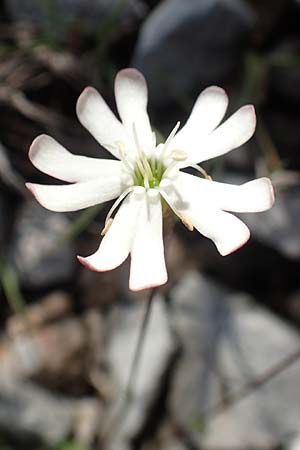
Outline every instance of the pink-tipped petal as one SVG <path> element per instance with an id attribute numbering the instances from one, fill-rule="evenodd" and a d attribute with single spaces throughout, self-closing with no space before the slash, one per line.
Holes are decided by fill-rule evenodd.
<path id="1" fill-rule="evenodd" d="M 154 149 L 153 140 L 153 136 L 147 112 L 147 102 L 148 100 L 147 85 L 144 77 L 138 70 L 131 68 L 121 70 L 117 75 L 115 82 L 115 94 L 118 111 L 123 123 L 134 142 L 133 135 L 133 128 L 135 126 L 138 139 L 144 152 Z"/>
<path id="2" fill-rule="evenodd" d="M 94 178 L 113 180 L 121 177 L 122 164 L 118 161 L 85 157 L 72 154 L 50 136 L 44 135 L 39 135 L 32 143 L 29 152 L 29 158 L 34 166 L 41 171 L 58 179 L 72 183 L 74 182 L 90 180 Z"/>
<path id="3" fill-rule="evenodd" d="M 52 211 L 59 212 L 75 211 L 114 199 L 120 195 L 123 188 L 120 183 L 120 180 L 114 180 L 112 183 L 108 183 L 98 179 L 94 180 L 67 185 L 45 185 L 29 183 L 26 183 L 26 187 L 30 190 L 40 204 L 44 207 Z"/>
<path id="4" fill-rule="evenodd" d="M 162 209 L 160 195 L 156 190 L 150 189 L 145 196 L 145 200 L 138 218 L 131 254 L 131 262 L 129 286 L 131 290 L 136 291 L 164 284 L 167 282 L 167 274 L 165 262 L 164 251 L 162 228 Z"/>
<path id="5" fill-rule="evenodd" d="M 191 214 L 190 218 L 194 226 L 199 232 L 213 241 L 221 255 L 225 256 L 235 251 L 244 245 L 250 239 L 250 232 L 248 228 L 241 220 L 229 213 L 221 211 L 210 211 L 205 212 L 203 218 L 200 214 L 195 212 Z"/>
<path id="6" fill-rule="evenodd" d="M 274 193 L 271 181 L 265 177 L 248 182 L 241 185 L 235 185 L 217 182 L 208 180 L 195 176 L 186 173 L 180 172 L 177 181 L 179 188 L 184 194 L 186 198 L 191 198 L 195 197 L 195 203 L 197 199 L 206 198 L 221 209 L 234 212 L 260 212 L 271 208 L 274 202 Z"/>
<path id="7" fill-rule="evenodd" d="M 249 229 L 241 220 L 229 213 L 222 211 L 217 203 L 212 196 L 206 195 L 203 189 L 199 193 L 196 189 L 191 193 L 191 188 L 192 184 L 188 182 L 187 184 L 184 178 L 180 177 L 167 189 L 165 198 L 172 208 L 180 215 L 183 222 L 193 226 L 202 234 L 213 241 L 221 255 L 225 256 L 239 248 L 246 243 L 250 236 Z M 189 177 L 193 176 L 185 174 Z"/>
<path id="8" fill-rule="evenodd" d="M 111 270 L 119 266 L 127 257 L 131 249 L 136 226 L 137 217 L 141 208 L 143 200 L 140 195 L 136 195 L 134 191 L 124 200 L 111 225 L 107 232 L 103 238 L 97 251 L 93 254 L 87 257 L 78 257 L 79 261 L 89 269 L 98 272 Z"/>
<path id="9" fill-rule="evenodd" d="M 128 144 L 128 136 L 124 127 L 116 117 L 106 103 L 100 94 L 93 87 L 86 87 L 78 99 L 76 109 L 78 117 L 81 123 L 94 137 L 98 142 L 115 156 L 119 158 L 119 150 L 118 143 L 123 143 L 127 148 Z"/>

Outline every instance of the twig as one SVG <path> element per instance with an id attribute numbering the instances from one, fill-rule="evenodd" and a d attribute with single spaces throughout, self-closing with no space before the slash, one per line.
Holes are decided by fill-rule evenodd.
<path id="1" fill-rule="evenodd" d="M 276 364 L 269 368 L 262 374 L 253 379 L 246 383 L 234 392 L 228 392 L 219 402 L 203 411 L 202 416 L 205 420 L 210 420 L 215 417 L 221 413 L 225 410 L 230 408 L 234 404 L 239 402 L 252 393 L 252 392 L 268 382 L 273 378 L 281 373 L 300 358 L 300 348 L 284 358 Z"/>
<path id="2" fill-rule="evenodd" d="M 32 120 L 47 127 L 57 127 L 62 126 L 62 124 L 71 126 L 73 125 L 73 121 L 67 118 L 40 104 L 33 102 L 26 97 L 24 93 L 20 90 L 12 88 L 7 85 L 2 85 L 0 91 L 0 101 L 6 103 L 10 105 L 14 108 L 20 113 L 31 120 Z"/>

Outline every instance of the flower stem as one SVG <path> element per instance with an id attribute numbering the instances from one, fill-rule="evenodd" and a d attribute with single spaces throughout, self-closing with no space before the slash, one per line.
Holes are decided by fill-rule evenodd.
<path id="1" fill-rule="evenodd" d="M 133 359 L 129 377 L 127 386 L 125 392 L 124 403 L 130 403 L 132 396 L 132 389 L 135 383 L 137 375 L 139 363 L 142 352 L 146 334 L 147 326 L 149 322 L 154 295 L 157 289 L 153 287 L 149 293 L 147 301 L 143 319 L 142 321 L 138 340 Z"/>
<path id="2" fill-rule="evenodd" d="M 137 344 L 135 349 L 133 358 L 126 387 L 124 391 L 121 405 L 115 416 L 111 420 L 107 427 L 106 426 L 102 435 L 102 439 L 105 441 L 110 441 L 112 436 L 114 435 L 114 431 L 118 428 L 120 428 L 126 416 L 132 400 L 133 394 L 133 387 L 135 384 L 138 372 L 140 360 L 145 340 L 147 329 L 149 322 L 153 301 L 154 296 L 158 288 L 152 288 L 149 293 L 149 294 L 145 308 L 144 314 L 139 332 Z M 109 444 L 104 448 L 109 448 Z"/>

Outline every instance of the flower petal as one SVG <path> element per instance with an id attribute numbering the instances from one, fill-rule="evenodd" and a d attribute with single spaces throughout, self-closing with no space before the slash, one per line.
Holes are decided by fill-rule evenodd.
<path id="1" fill-rule="evenodd" d="M 162 195 L 166 194 L 165 199 L 175 211 L 179 214 L 182 221 L 190 226 L 193 225 L 200 233 L 209 238 L 214 242 L 220 254 L 224 256 L 229 254 L 236 250 L 246 243 L 250 236 L 249 229 L 241 220 L 229 213 L 222 211 L 217 203 L 215 204 L 209 196 L 199 194 L 197 191 L 190 192 L 190 186 L 187 186 L 181 181 L 176 180 L 166 188 L 162 188 Z"/>
<path id="2" fill-rule="evenodd" d="M 222 210 L 237 212 L 257 212 L 264 211 L 272 207 L 274 200 L 274 194 L 272 185 L 270 180 L 265 177 L 248 182 L 241 185 L 234 185 L 212 181 L 197 177 L 186 173 L 180 172 L 178 176 L 179 190 L 185 192 L 185 196 L 192 196 L 196 194 L 200 202 L 202 197 L 207 197 L 209 201 L 219 206 Z"/>
<path id="3" fill-rule="evenodd" d="M 162 209 L 160 195 L 155 189 L 149 189 L 147 193 L 137 222 L 136 231 L 131 252 L 131 257 L 130 278 L 129 283 L 130 289 L 135 291 L 161 285 L 167 282 L 167 274 L 164 255 L 164 251 L 162 227 Z"/>
<path id="4" fill-rule="evenodd" d="M 51 211 L 61 212 L 74 211 L 95 205 L 118 197 L 125 188 L 121 184 L 118 180 L 108 180 L 104 178 L 67 185 L 46 185 L 26 183 L 26 187 L 30 190 L 40 204 Z"/>
<path id="5" fill-rule="evenodd" d="M 147 85 L 144 77 L 138 70 L 129 68 L 122 70 L 117 74 L 115 82 L 115 94 L 118 111 L 124 125 L 130 135 L 134 138 L 133 133 L 133 127 L 135 126 L 139 142 L 146 153 L 154 148 L 153 135 L 147 112 L 147 102 L 148 100 Z"/>
<path id="6" fill-rule="evenodd" d="M 117 179 L 121 177 L 122 169 L 122 165 L 120 161 L 91 158 L 72 154 L 55 140 L 49 136 L 45 135 L 40 135 L 32 142 L 29 152 L 29 158 L 34 166 L 41 171 L 58 179 L 69 182 L 86 181 L 94 178 Z"/>
<path id="7" fill-rule="evenodd" d="M 116 117 L 106 103 L 100 94 L 93 87 L 86 87 L 78 99 L 76 109 L 78 117 L 81 123 L 94 137 L 98 142 L 115 156 L 119 158 L 119 151 L 118 142 L 122 142 L 126 146 L 128 146 L 128 136 L 124 127 Z"/>
<path id="8" fill-rule="evenodd" d="M 206 89 L 200 94 L 186 123 L 182 129 L 177 134 L 170 145 L 170 150 L 179 149 L 186 149 L 188 152 L 187 143 L 198 142 L 200 137 L 210 134 L 219 124 L 223 118 L 226 112 L 228 104 L 228 98 L 226 93 L 222 88 L 215 86 L 211 86 Z"/>
<path id="9" fill-rule="evenodd" d="M 90 256 L 85 258 L 79 256 L 78 258 L 81 263 L 93 271 L 105 271 L 114 269 L 122 263 L 127 257 L 131 249 L 136 227 L 135 225 L 144 200 L 144 193 L 139 192 L 144 188 L 136 188 L 134 192 L 128 195 L 122 204 L 105 236 L 104 236 L 98 249 L 95 253 Z"/>
<path id="10" fill-rule="evenodd" d="M 193 163 L 197 163 L 208 160 L 226 153 L 242 145 L 250 139 L 255 131 L 256 123 L 256 119 L 254 107 L 251 105 L 247 105 L 242 107 L 231 116 L 210 134 L 202 139 L 200 135 L 197 141 L 192 133 L 190 137 L 186 135 L 186 141 L 182 143 L 181 149 L 187 153 L 188 157 L 187 166 L 189 161 Z"/>
<path id="11" fill-rule="evenodd" d="M 209 209 L 201 210 L 188 211 L 188 216 L 194 226 L 200 233 L 209 238 L 214 242 L 219 252 L 223 257 L 235 251 L 245 244 L 250 237 L 250 232 L 248 228 L 240 219 L 229 213 L 218 210 Z"/>

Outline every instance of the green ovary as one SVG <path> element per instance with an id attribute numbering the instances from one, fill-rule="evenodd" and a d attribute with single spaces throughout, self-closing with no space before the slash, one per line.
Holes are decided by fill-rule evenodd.
<path id="1" fill-rule="evenodd" d="M 147 182 L 148 179 L 149 188 L 154 188 L 158 187 L 163 177 L 163 175 L 166 169 L 164 165 L 159 160 L 155 159 L 151 159 L 141 158 L 136 164 L 133 175 L 134 184 L 138 186 L 142 186 L 148 189 Z"/>

